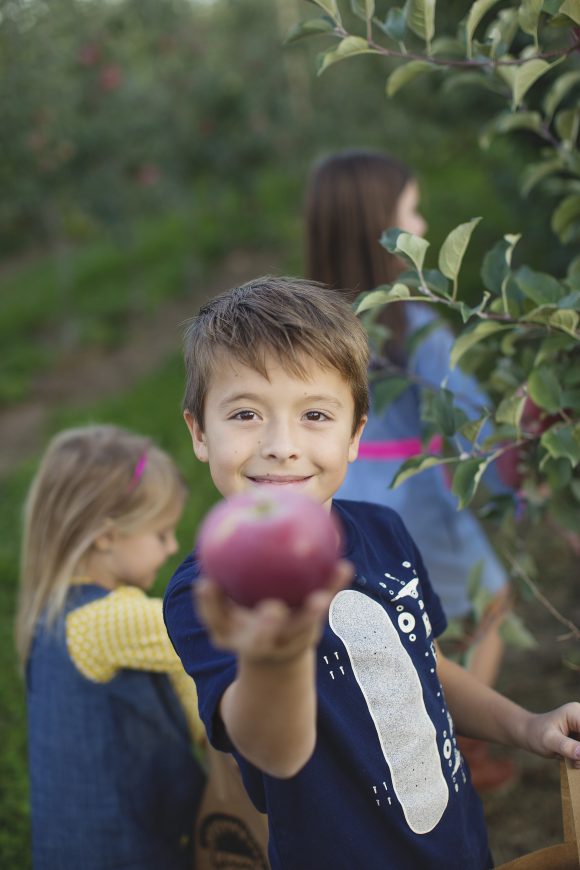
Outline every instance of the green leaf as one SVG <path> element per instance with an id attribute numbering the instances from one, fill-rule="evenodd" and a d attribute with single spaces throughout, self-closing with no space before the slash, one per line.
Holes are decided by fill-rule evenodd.
<path id="1" fill-rule="evenodd" d="M 521 418 L 524 406 L 526 402 L 526 395 L 519 389 L 512 394 L 504 398 L 500 403 L 496 411 L 495 416 L 496 421 L 501 424 L 507 424 L 519 428 Z"/>
<path id="2" fill-rule="evenodd" d="M 405 6 L 405 10 L 407 25 L 411 31 L 424 40 L 429 48 L 430 44 L 435 32 L 435 0 L 407 0 Z"/>
<path id="3" fill-rule="evenodd" d="M 474 86 L 483 88 L 494 93 L 503 93 L 503 88 L 497 84 L 497 80 L 486 75 L 483 71 L 479 72 L 474 71 L 472 72 L 458 72 L 445 78 L 442 87 L 443 93 L 447 94 L 459 87 Z"/>
<path id="4" fill-rule="evenodd" d="M 381 413 L 409 387 L 409 381 L 407 378 L 392 376 L 384 379 L 376 383 L 373 387 L 373 408 L 376 413 Z"/>
<path id="5" fill-rule="evenodd" d="M 564 2 L 559 9 L 560 14 L 564 14 L 573 20 L 576 24 L 580 25 L 580 5 L 579 0 L 564 0 Z"/>
<path id="6" fill-rule="evenodd" d="M 337 62 L 358 55 L 373 53 L 374 54 L 379 53 L 374 49 L 370 48 L 366 40 L 361 37 L 353 36 L 348 36 L 340 41 L 336 49 L 325 53 L 322 57 L 322 60 L 318 70 L 318 75 L 322 74 L 328 67 Z"/>
<path id="7" fill-rule="evenodd" d="M 290 44 L 308 36 L 317 35 L 334 31 L 334 25 L 328 18 L 316 18 L 302 21 L 293 26 L 286 37 L 285 43 Z"/>
<path id="8" fill-rule="evenodd" d="M 571 148 L 577 140 L 580 116 L 580 111 L 577 107 L 570 109 L 565 109 L 557 113 L 555 120 L 555 126 L 558 134 L 564 145 Z"/>
<path id="9" fill-rule="evenodd" d="M 523 0 L 518 10 L 518 18 L 519 24 L 522 30 L 533 37 L 537 46 L 537 36 L 539 19 L 542 11 L 543 0 Z"/>
<path id="10" fill-rule="evenodd" d="M 355 309 L 355 313 L 358 315 L 365 311 L 391 302 L 410 298 L 411 294 L 408 287 L 402 283 L 398 283 L 389 288 L 380 287 L 364 295 L 364 296 Z"/>
<path id="11" fill-rule="evenodd" d="M 543 273 L 537 272 L 526 266 L 522 266 L 515 272 L 514 277 L 518 286 L 524 294 L 527 297 L 533 301 L 535 305 L 556 304 L 565 294 L 565 289 L 553 276 Z"/>
<path id="12" fill-rule="evenodd" d="M 534 369 L 531 373 L 528 379 L 528 393 L 536 404 L 541 408 L 551 413 L 557 412 L 562 406 L 562 391 L 558 378 L 552 369 L 546 366 L 542 366 Z"/>
<path id="13" fill-rule="evenodd" d="M 578 339 L 578 328 L 579 316 L 576 311 L 568 310 L 559 310 L 554 312 L 553 312 L 549 319 L 550 326 L 558 329 L 577 339 Z"/>
<path id="14" fill-rule="evenodd" d="M 543 161 L 535 164 L 531 164 L 525 168 L 522 174 L 522 194 L 525 198 L 539 182 L 548 176 L 563 169 L 563 161 L 559 158 Z"/>
<path id="15" fill-rule="evenodd" d="M 454 403 L 454 396 L 452 392 L 446 389 L 439 389 L 433 396 L 431 402 L 431 412 L 434 421 L 439 431 L 447 437 L 452 437 L 456 432 L 459 427 L 464 421 L 458 413 L 459 409 L 455 408 Z"/>
<path id="16" fill-rule="evenodd" d="M 484 564 L 484 560 L 480 559 L 470 569 L 467 580 L 467 595 L 469 600 L 472 601 L 482 586 L 482 581 Z"/>
<path id="17" fill-rule="evenodd" d="M 405 345 L 408 356 L 412 356 L 424 340 L 433 332 L 441 328 L 446 322 L 441 318 L 436 317 L 414 331 L 406 338 Z"/>
<path id="18" fill-rule="evenodd" d="M 524 650 L 535 648 L 538 644 L 534 636 L 524 624 L 519 616 L 512 611 L 506 614 L 499 627 L 499 633 L 505 643 L 518 649 Z"/>
<path id="19" fill-rule="evenodd" d="M 452 490 L 453 494 L 459 499 L 459 509 L 464 508 L 473 499 L 482 476 L 490 460 L 487 458 L 469 458 L 459 462 L 453 473 Z"/>
<path id="20" fill-rule="evenodd" d="M 552 215 L 551 224 L 551 228 L 559 237 L 563 244 L 567 242 L 566 235 L 571 224 L 575 221 L 580 219 L 580 194 L 574 194 L 565 198 L 558 206 Z"/>
<path id="21" fill-rule="evenodd" d="M 387 80 L 386 89 L 387 96 L 391 97 L 401 89 L 405 85 L 421 74 L 432 71 L 434 69 L 433 65 L 426 61 L 418 60 L 412 60 L 396 68 L 390 75 Z"/>
<path id="22" fill-rule="evenodd" d="M 571 483 L 572 475 L 572 467 L 569 461 L 563 458 L 557 459 L 553 458 L 547 453 L 542 460 L 540 466 L 542 472 L 546 477 L 549 486 L 553 491 L 561 490 L 566 487 Z"/>
<path id="23" fill-rule="evenodd" d="M 369 21 L 372 19 L 375 13 L 375 4 L 374 0 L 351 0 L 351 8 L 356 15 L 364 20 Z"/>
<path id="24" fill-rule="evenodd" d="M 568 459 L 574 467 L 580 463 L 580 423 L 557 426 L 553 426 L 543 433 L 540 440 L 541 445 L 547 450 L 551 457 L 556 459 L 561 458 Z"/>
<path id="25" fill-rule="evenodd" d="M 382 30 L 392 39 L 398 42 L 404 41 L 407 30 L 405 11 L 399 7 L 392 7 L 388 12 L 384 24 L 380 25 Z"/>
<path id="26" fill-rule="evenodd" d="M 564 74 L 557 78 L 546 94 L 543 103 L 547 121 L 550 122 L 554 115 L 556 110 L 564 98 L 574 86 L 580 83 L 580 71 L 571 71 Z"/>
<path id="27" fill-rule="evenodd" d="M 341 20 L 340 13 L 338 7 L 337 0 L 311 0 L 326 12 L 337 24 L 341 24 Z"/>
<path id="28" fill-rule="evenodd" d="M 482 429 L 490 418 L 490 414 L 486 413 L 484 415 L 475 420 L 467 420 L 458 430 L 460 434 L 472 444 L 476 444 L 479 439 Z"/>
<path id="29" fill-rule="evenodd" d="M 559 62 L 557 61 L 550 65 L 547 61 L 536 58 L 528 61 L 518 68 L 515 74 L 512 91 L 513 98 L 512 103 L 513 110 L 517 109 L 526 93 L 536 81 L 551 69 L 555 65 Z"/>
<path id="30" fill-rule="evenodd" d="M 451 231 L 443 243 L 439 253 L 439 259 L 438 263 L 440 271 L 453 282 L 454 291 L 453 298 L 455 298 L 457 286 L 457 279 L 463 258 L 471 237 L 473 231 L 482 218 L 478 217 L 463 224 L 461 224 Z"/>
<path id="31" fill-rule="evenodd" d="M 466 352 L 483 340 L 497 332 L 511 328 L 510 326 L 489 320 L 478 323 L 472 330 L 464 332 L 456 339 L 451 352 L 450 359 L 450 364 L 453 369 Z"/>
<path id="32" fill-rule="evenodd" d="M 390 485 L 390 488 L 395 488 L 411 477 L 427 469 L 441 465 L 455 463 L 459 460 L 455 457 L 441 458 L 441 457 L 429 455 L 414 456 L 404 462 L 397 471 Z"/>
<path id="33" fill-rule="evenodd" d="M 439 270 L 433 269 L 427 269 L 424 273 L 425 282 L 429 288 L 440 295 L 449 297 L 449 283 L 447 279 Z"/>
<path id="34" fill-rule="evenodd" d="M 397 251 L 408 258 L 419 272 L 422 270 L 424 259 L 429 246 L 429 242 L 421 237 L 407 233 L 401 232 L 397 239 Z"/>
<path id="35" fill-rule="evenodd" d="M 485 149 L 489 147 L 494 136 L 499 134 L 503 134 L 522 129 L 538 133 L 540 133 L 542 128 L 542 117 L 539 112 L 531 112 L 518 112 L 514 114 L 510 112 L 502 113 L 485 126 L 483 131 L 479 139 L 480 146 Z"/>
<path id="36" fill-rule="evenodd" d="M 478 25 L 486 14 L 499 0 L 476 0 L 471 6 L 466 25 L 466 34 L 468 57 L 472 58 L 472 46 L 474 33 Z"/>
<path id="37" fill-rule="evenodd" d="M 403 230 L 396 227 L 395 227 L 383 232 L 380 238 L 379 242 L 389 253 L 393 254 L 398 253 L 398 238 L 403 234 Z"/>
<path id="38" fill-rule="evenodd" d="M 510 301 L 508 295 L 508 287 L 511 276 L 510 269 L 514 247 L 522 236 L 509 234 L 504 236 L 485 256 L 482 264 L 481 275 L 484 286 L 492 293 L 502 297 L 504 313 L 511 314 Z"/>

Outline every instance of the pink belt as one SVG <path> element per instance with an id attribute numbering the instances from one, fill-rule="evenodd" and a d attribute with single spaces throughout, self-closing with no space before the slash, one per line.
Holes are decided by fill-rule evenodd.
<path id="1" fill-rule="evenodd" d="M 412 437 L 402 439 L 386 441 L 369 441 L 359 443 L 358 459 L 377 460 L 403 460 L 426 452 L 420 438 Z M 429 442 L 426 449 L 428 453 L 436 454 L 442 451 L 443 439 L 441 435 L 435 435 Z"/>

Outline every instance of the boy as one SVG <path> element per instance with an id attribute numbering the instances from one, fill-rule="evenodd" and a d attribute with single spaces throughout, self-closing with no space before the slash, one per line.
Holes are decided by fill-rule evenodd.
<path id="1" fill-rule="evenodd" d="M 546 715 L 532 715 L 482 684 L 437 652 L 434 638 L 445 629 L 445 619 L 416 547 L 396 513 L 367 503 L 331 501 L 357 451 L 368 408 L 366 336 L 350 307 L 339 295 L 318 285 L 296 279 L 264 278 L 225 293 L 208 303 L 190 324 L 185 337 L 187 380 L 183 411 L 197 458 L 209 464 L 214 483 L 224 497 L 257 487 L 282 486 L 305 493 L 337 513 L 345 531 L 345 560 L 339 564 L 331 589 L 312 594 L 302 608 L 291 612 L 281 601 L 267 600 L 251 610 L 234 605 L 208 578 L 199 579 L 194 553 L 184 562 L 171 581 L 165 597 L 165 619 L 172 642 L 197 685 L 201 715 L 213 745 L 235 755 L 252 801 L 269 819 L 272 870 L 423 870 L 481 870 L 492 867 L 481 806 L 455 742 L 454 721 L 461 733 L 523 747 L 546 757 L 564 755 L 580 763 L 580 744 L 567 735 L 580 729 L 580 704 L 569 704 Z"/>

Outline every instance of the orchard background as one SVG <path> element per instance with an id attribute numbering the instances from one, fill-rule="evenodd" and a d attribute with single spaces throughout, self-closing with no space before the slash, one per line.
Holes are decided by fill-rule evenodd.
<path id="1" fill-rule="evenodd" d="M 0 0 L 0 342 L 0 570 L 0 865 L 18 869 L 30 867 L 24 695 L 11 640 L 17 578 L 21 504 L 40 453 L 51 433 L 66 425 L 106 419 L 148 433 L 174 454 L 192 488 L 181 530 L 181 556 L 189 548 L 201 517 L 216 497 L 204 467 L 193 462 L 179 411 L 181 394 L 180 323 L 213 293 L 263 272 L 300 274 L 304 270 L 301 215 L 305 179 L 315 157 L 342 146 L 379 147 L 402 157 L 414 167 L 421 183 L 429 246 L 391 231 L 383 242 L 407 256 L 410 270 L 398 284 L 359 301 L 368 314 L 402 296 L 421 295 L 449 319 L 458 335 L 456 357 L 487 386 L 497 438 L 480 443 L 477 427 L 466 426 L 443 391 L 425 403 L 426 430 L 444 433 L 455 489 L 466 504 L 473 497 L 514 576 L 516 614 L 501 689 L 538 711 L 578 695 L 577 541 L 580 495 L 578 312 L 580 308 L 580 159 L 578 153 L 580 69 L 578 0 L 371 2 L 279 0 Z M 518 756 L 523 771 L 517 793 L 485 802 L 496 859 L 503 860 L 560 839 L 556 764 Z M 494 502 L 475 484 L 494 453 L 508 463 L 519 495 Z M 473 576 L 474 610 L 484 606 Z M 173 566 L 157 582 L 161 593 Z"/>

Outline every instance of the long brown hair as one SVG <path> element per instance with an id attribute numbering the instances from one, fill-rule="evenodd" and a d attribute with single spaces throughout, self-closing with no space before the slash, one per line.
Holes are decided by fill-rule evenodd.
<path id="1" fill-rule="evenodd" d="M 186 496 L 186 487 L 172 459 L 145 437 L 111 425 L 91 425 L 62 431 L 50 442 L 29 490 L 25 505 L 18 610 L 16 618 L 16 644 L 21 664 L 26 663 L 37 622 L 44 612 L 48 627 L 54 622 L 62 610 L 71 581 L 100 534 L 113 525 L 120 533 L 131 535 L 179 512 Z"/>
<path id="2" fill-rule="evenodd" d="M 307 191 L 305 213 L 308 276 L 346 294 L 352 300 L 360 293 L 394 281 L 403 268 L 402 262 L 378 244 L 383 231 L 393 226 L 398 200 L 406 186 L 414 179 L 411 171 L 402 161 L 380 152 L 365 150 L 348 150 L 329 155 L 316 164 L 311 173 Z M 381 310 L 380 321 L 389 329 L 390 337 L 384 351 L 392 360 L 401 361 L 406 327 L 404 303 L 394 303 Z"/>

